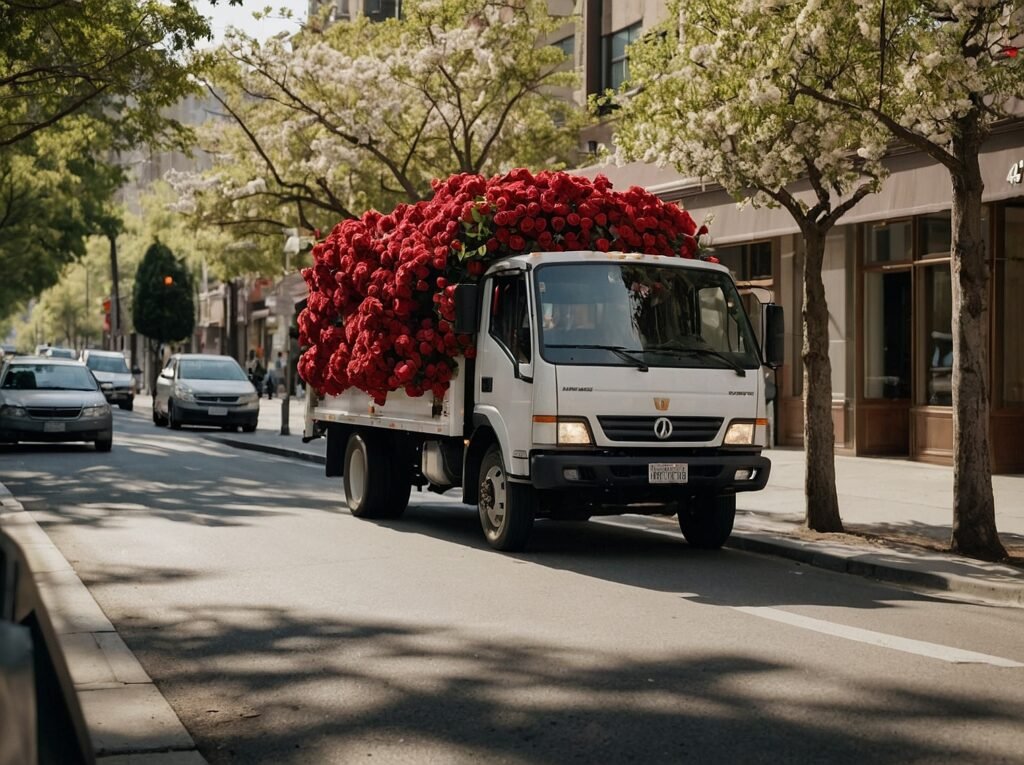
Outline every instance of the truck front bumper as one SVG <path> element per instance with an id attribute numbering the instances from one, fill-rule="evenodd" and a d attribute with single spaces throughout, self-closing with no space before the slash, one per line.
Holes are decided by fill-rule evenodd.
<path id="1" fill-rule="evenodd" d="M 717 494 L 759 490 L 765 487 L 770 473 L 771 461 L 755 453 L 678 454 L 657 452 L 640 455 L 623 455 L 606 452 L 580 451 L 534 452 L 531 456 L 531 483 L 538 489 L 617 490 L 625 494 L 648 497 L 652 499 L 664 498 L 684 492 L 694 494 Z M 649 478 L 650 464 L 687 464 L 687 483 L 652 484 Z"/>

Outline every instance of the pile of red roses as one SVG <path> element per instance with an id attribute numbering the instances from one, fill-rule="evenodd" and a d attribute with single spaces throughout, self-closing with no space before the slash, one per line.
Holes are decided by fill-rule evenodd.
<path id="1" fill-rule="evenodd" d="M 313 250 L 314 265 L 302 271 L 310 291 L 307 306 L 299 316 L 300 344 L 308 347 L 297 364 L 300 376 L 322 394 L 336 394 L 353 385 L 382 404 L 388 392 L 403 389 L 412 397 L 429 391 L 442 397 L 462 355 L 471 359 L 475 353 L 471 336 L 454 333 L 454 284 L 481 276 L 488 261 L 514 254 L 541 251 L 622 251 L 694 258 L 701 233 L 688 213 L 637 187 L 617 193 L 603 175 L 593 180 L 560 172 L 541 172 L 535 175 L 522 168 L 492 179 L 465 174 L 434 182 L 434 198 L 411 205 L 403 204 L 387 215 L 371 210 L 359 219 L 341 221 Z"/>

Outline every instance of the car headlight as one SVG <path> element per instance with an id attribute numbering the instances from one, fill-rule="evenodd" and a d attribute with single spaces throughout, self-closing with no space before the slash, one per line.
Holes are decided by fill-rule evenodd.
<path id="1" fill-rule="evenodd" d="M 195 402 L 195 397 L 191 389 L 188 388 L 179 384 L 174 386 L 173 393 L 174 397 L 182 401 L 189 402 Z"/>
<path id="2" fill-rule="evenodd" d="M 249 393 L 247 394 L 242 394 L 239 398 L 239 403 L 245 405 L 257 404 L 259 401 L 259 396 L 254 393 Z"/>
<path id="3" fill-rule="evenodd" d="M 96 417 L 103 416 L 110 413 L 110 407 L 106 403 L 101 405 L 92 405 L 83 407 L 82 412 L 82 417 Z"/>
<path id="4" fill-rule="evenodd" d="M 591 445 L 593 441 L 587 421 L 584 419 L 565 419 L 559 418 L 557 424 L 557 443 L 560 445 Z"/>
<path id="5" fill-rule="evenodd" d="M 27 416 L 27 412 L 24 407 L 13 405 L 0 405 L 0 416 L 21 417 Z"/>

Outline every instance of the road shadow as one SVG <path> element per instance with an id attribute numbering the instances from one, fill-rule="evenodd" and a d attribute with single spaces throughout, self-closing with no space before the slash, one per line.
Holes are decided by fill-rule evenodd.
<path id="1" fill-rule="evenodd" d="M 808 667 L 792 665 L 753 649 L 745 654 L 708 648 L 700 653 L 665 650 L 652 657 L 621 651 L 611 654 L 585 647 L 514 639 L 468 628 L 303 616 L 285 609 L 242 609 L 226 604 L 223 608 L 191 611 L 181 622 L 127 624 L 120 632 L 179 714 L 209 763 L 415 762 L 560 763 L 807 762 L 847 763 L 976 762 L 982 754 L 964 742 L 959 729 L 983 725 L 992 737 L 1018 736 L 1024 703 L 992 687 L 964 687 L 949 695 L 922 693 L 916 683 L 860 678 L 838 661 L 809 675 Z"/>
<path id="2" fill-rule="evenodd" d="M 537 520 L 526 551 L 510 556 L 530 563 L 642 589 L 680 594 L 692 602 L 718 606 L 760 606 L 823 605 L 862 609 L 898 608 L 898 602 L 946 602 L 940 597 L 905 590 L 865 579 L 818 569 L 793 561 L 728 549 L 713 551 L 691 548 L 682 537 L 674 518 L 612 516 L 583 523 Z M 423 535 L 497 555 L 503 554 L 491 551 L 483 537 L 475 508 L 452 501 L 434 501 L 420 494 L 400 520 L 368 521 L 402 533 Z"/>

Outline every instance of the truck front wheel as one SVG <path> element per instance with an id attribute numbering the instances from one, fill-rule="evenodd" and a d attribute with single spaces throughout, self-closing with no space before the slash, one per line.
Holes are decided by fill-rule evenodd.
<path id="1" fill-rule="evenodd" d="M 361 518 L 398 518 L 403 514 L 408 504 L 412 483 L 395 464 L 387 449 L 386 439 L 373 433 L 353 432 L 348 439 L 344 459 L 344 487 L 348 506 L 353 516 Z"/>
<path id="2" fill-rule="evenodd" d="M 504 551 L 518 551 L 524 548 L 532 528 L 535 515 L 535 495 L 532 485 L 511 482 L 506 473 L 500 446 L 493 444 L 488 449 L 481 462 L 479 477 L 479 515 L 486 539 L 493 548 Z"/>
<path id="3" fill-rule="evenodd" d="M 678 520 L 681 531 L 687 541 L 691 546 L 702 549 L 719 549 L 725 542 L 732 532 L 736 508 L 736 495 L 721 495 L 708 497 L 697 497 L 679 505 Z"/>

